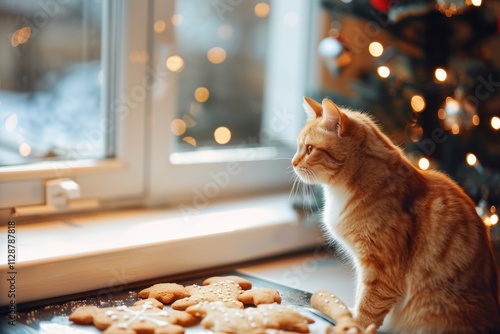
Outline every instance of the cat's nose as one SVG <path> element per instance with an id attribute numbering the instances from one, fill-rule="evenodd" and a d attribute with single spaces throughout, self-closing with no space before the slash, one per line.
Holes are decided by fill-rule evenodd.
<path id="1" fill-rule="evenodd" d="M 297 166 L 299 162 L 297 158 L 295 157 L 294 157 L 291 162 L 293 167 L 296 167 Z"/>

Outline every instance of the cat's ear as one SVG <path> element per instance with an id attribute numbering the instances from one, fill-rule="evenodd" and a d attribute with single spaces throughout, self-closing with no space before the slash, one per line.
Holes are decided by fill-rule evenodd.
<path id="1" fill-rule="evenodd" d="M 321 104 L 314 100 L 308 97 L 304 96 L 303 101 L 303 106 L 308 117 L 308 119 L 313 119 L 319 117 L 321 117 L 323 108 Z"/>
<path id="2" fill-rule="evenodd" d="M 337 132 L 340 138 L 341 137 L 346 134 L 349 124 L 349 120 L 347 116 L 338 108 L 336 104 L 326 97 L 322 102 L 323 116 L 328 130 Z"/>

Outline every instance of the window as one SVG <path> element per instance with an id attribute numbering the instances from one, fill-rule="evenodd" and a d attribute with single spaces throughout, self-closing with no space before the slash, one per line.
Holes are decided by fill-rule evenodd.
<path id="1" fill-rule="evenodd" d="M 22 118 L 22 111 L 13 109 L 2 115 L 3 125 L 8 131 L 2 134 L 0 178 L 3 190 L 0 196 L 0 208 L 44 203 L 44 183 L 53 178 L 69 177 L 80 185 L 82 198 L 97 198 L 103 206 L 110 202 L 187 203 L 192 207 L 219 198 L 288 189 L 290 174 L 286 173 L 295 145 L 295 137 L 302 125 L 301 99 L 307 85 L 307 56 L 311 41 L 309 34 L 312 8 L 319 3 L 301 0 L 287 1 L 178 1 L 156 0 L 151 2 L 110 0 L 55 3 L 49 8 L 33 0 L 25 2 L 29 10 L 17 4 L 0 7 L 1 15 L 11 19 L 1 21 L 0 26 L 11 37 L 4 49 L 32 56 L 35 47 L 45 48 L 44 54 L 56 54 L 57 57 L 38 57 L 39 63 L 26 84 L 16 87 L 0 86 L 4 94 L 49 94 L 58 87 L 74 98 L 61 109 L 61 117 L 41 124 L 38 129 L 46 135 L 38 136 Z M 8 143 L 17 140 L 13 133 L 25 129 L 34 136 L 28 143 L 30 151 L 18 141 L 11 149 Z M 40 106 L 43 117 L 53 117 L 55 112 L 50 108 Z M 24 69 L 22 63 L 14 65 L 9 63 L 6 68 Z M 56 60 L 72 58 L 69 64 Z M 47 17 L 45 25 L 40 24 L 41 17 Z M 73 35 L 67 24 L 80 34 Z M 44 150 L 35 149 L 43 144 Z M 39 30 L 38 38 L 32 34 Z"/>
<path id="2" fill-rule="evenodd" d="M 113 147 L 107 147 L 104 135 L 95 136 L 94 129 L 98 128 L 105 118 L 101 104 L 101 93 L 104 80 L 101 64 L 101 41 L 102 5 L 101 1 L 71 1 L 64 6 L 52 1 L 48 7 L 41 7 L 37 1 L 25 1 L 21 7 L 14 2 L 6 2 L 0 10 L 2 15 L 1 28 L 9 38 L 0 39 L 1 60 L 0 75 L 2 81 L 0 100 L 2 104 L 4 129 L 1 133 L 0 164 L 5 166 L 45 161 L 90 159 L 102 159 L 113 155 Z M 94 137 L 90 145 L 88 142 L 88 136 Z"/>

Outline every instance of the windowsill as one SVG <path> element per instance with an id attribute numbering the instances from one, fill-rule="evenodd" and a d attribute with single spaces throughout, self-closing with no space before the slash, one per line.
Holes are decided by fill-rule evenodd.
<path id="1" fill-rule="evenodd" d="M 195 212 L 160 209 L 141 209 L 99 214 L 66 220 L 58 220 L 36 224 L 17 224 L 16 229 L 16 262 L 15 267 L 16 303 L 22 303 L 75 293 L 101 289 L 105 293 L 117 285 L 237 263 L 312 247 L 321 241 L 321 234 L 317 226 L 301 222 L 289 203 L 288 194 L 214 205 Z M 0 304 L 5 305 L 10 302 L 7 284 L 2 284 L 0 295 Z M 4 273 L 11 271 L 7 267 L 7 257 L 0 258 L 0 270 Z M 6 246 L 6 226 L 1 229 L 2 245 Z"/>

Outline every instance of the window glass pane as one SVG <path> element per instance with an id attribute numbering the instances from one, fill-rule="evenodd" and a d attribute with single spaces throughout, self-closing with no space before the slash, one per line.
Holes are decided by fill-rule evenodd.
<path id="1" fill-rule="evenodd" d="M 268 1 L 246 0 L 228 4 L 204 0 L 176 1 L 175 14 L 166 21 L 156 21 L 155 30 L 157 34 L 173 29 L 172 35 L 175 40 L 175 53 L 167 59 L 167 68 L 178 75 L 178 113 L 171 126 L 172 135 L 176 137 L 177 151 L 186 151 L 207 148 L 225 148 L 243 145 L 254 146 L 260 143 L 259 137 L 264 96 L 266 54 L 268 39 L 268 19 L 271 8 Z"/>
<path id="2" fill-rule="evenodd" d="M 100 65 L 101 53 L 102 0 L 43 1 L 35 0 L 0 0 L 0 89 L 0 165 L 13 165 L 48 160 L 103 158 L 105 154 L 105 137 L 101 104 L 101 91 L 104 78 Z"/>

